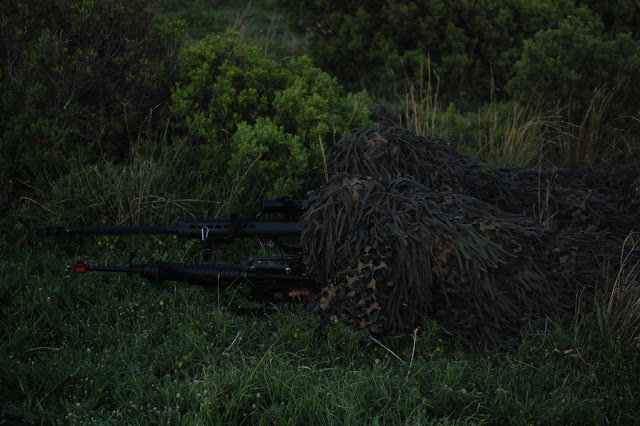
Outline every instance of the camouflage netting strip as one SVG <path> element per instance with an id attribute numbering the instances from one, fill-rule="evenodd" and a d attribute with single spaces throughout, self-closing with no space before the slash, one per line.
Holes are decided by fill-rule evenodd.
<path id="1" fill-rule="evenodd" d="M 620 250 L 621 244 L 609 234 L 583 232 L 554 234 L 531 219 L 508 213 L 470 196 L 430 190 L 414 179 L 402 177 L 382 182 L 371 179 L 345 175 L 336 177 L 328 184 L 313 193 L 303 221 L 303 245 L 308 248 L 310 264 L 325 287 L 308 310 L 324 321 L 342 321 L 355 328 L 372 332 L 407 332 L 433 318 L 447 330 L 462 338 L 500 343 L 514 340 L 525 325 L 548 316 L 561 315 L 573 311 L 577 294 L 588 297 L 595 282 L 602 274 L 599 269 L 605 257 Z"/>
<path id="2" fill-rule="evenodd" d="M 581 170 L 573 171 L 565 169 L 538 169 L 504 168 L 498 170 L 514 182 L 535 183 L 536 187 L 537 200 L 532 209 L 524 212 L 533 216 L 542 223 L 551 225 L 560 230 L 575 229 L 591 227 L 603 230 L 609 230 L 623 236 L 640 223 L 640 192 L 633 180 L 640 181 L 640 159 L 632 163 L 605 171 L 596 172 Z M 611 179 L 622 170 L 626 170 L 626 179 Z"/>
<path id="3" fill-rule="evenodd" d="M 605 172 L 570 171 L 565 169 L 525 169 L 510 167 L 492 167 L 475 158 L 459 154 L 445 142 L 433 137 L 424 137 L 398 127 L 366 130 L 351 136 L 346 136 L 332 149 L 329 164 L 331 173 L 349 173 L 383 179 L 405 176 L 412 176 L 433 191 L 449 191 L 473 196 L 509 212 L 526 214 L 541 222 L 554 225 L 559 229 L 582 228 L 590 225 L 624 234 L 640 222 L 640 159 L 627 165 L 617 167 Z"/>

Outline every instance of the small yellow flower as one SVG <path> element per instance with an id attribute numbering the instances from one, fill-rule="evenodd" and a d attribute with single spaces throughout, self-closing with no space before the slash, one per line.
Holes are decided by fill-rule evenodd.
<path id="1" fill-rule="evenodd" d="M 160 306 L 163 306 L 165 304 L 163 303 L 165 302 L 161 301 L 159 302 Z"/>
<path id="2" fill-rule="evenodd" d="M 379 364 L 381 362 L 379 358 L 378 360 L 376 357 L 375 362 L 375 364 Z"/>
<path id="3" fill-rule="evenodd" d="M 438 346 L 436 349 L 437 352 L 440 352 L 441 350 L 440 346 L 439 348 Z"/>

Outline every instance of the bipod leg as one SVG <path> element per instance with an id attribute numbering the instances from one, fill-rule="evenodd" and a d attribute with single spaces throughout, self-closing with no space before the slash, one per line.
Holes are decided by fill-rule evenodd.
<path id="1" fill-rule="evenodd" d="M 218 263 L 218 255 L 216 250 L 210 249 L 209 250 L 205 252 L 205 256 L 206 262 L 212 265 L 217 265 Z"/>

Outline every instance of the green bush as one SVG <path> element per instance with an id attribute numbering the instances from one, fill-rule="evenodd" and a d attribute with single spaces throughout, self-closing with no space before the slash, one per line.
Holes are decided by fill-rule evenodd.
<path id="1" fill-rule="evenodd" d="M 0 185 L 10 194 L 19 181 L 27 185 L 37 184 L 38 180 L 51 178 L 69 168 L 69 162 L 82 158 L 90 161 L 104 157 L 118 159 L 128 154 L 130 144 L 141 136 L 148 137 L 149 129 L 155 129 L 154 121 L 160 119 L 162 107 L 169 98 L 181 30 L 179 24 L 156 24 L 152 22 L 151 0 L 97 0 L 78 2 L 62 0 L 39 1 L 33 0 L 11 0 L 3 4 L 0 25 L 0 48 L 3 52 L 0 62 L 0 89 L 3 94 L 0 106 Z"/>
<path id="2" fill-rule="evenodd" d="M 173 94 L 172 113 L 176 135 L 186 138 L 202 156 L 201 161 L 203 172 L 216 178 L 221 186 L 226 187 L 225 197 L 237 198 L 239 205 L 246 202 L 255 203 L 256 197 L 268 193 L 276 195 L 286 192 L 297 197 L 321 183 L 323 178 L 323 155 L 343 132 L 369 124 L 366 94 L 354 95 L 345 93 L 337 81 L 315 67 L 309 59 L 304 57 L 281 63 L 265 58 L 255 46 L 243 44 L 232 32 L 225 35 L 211 35 L 182 53 L 180 61 L 180 77 Z"/>
<path id="3" fill-rule="evenodd" d="M 591 0 L 582 0 L 580 3 L 595 12 L 601 19 L 605 27 L 605 32 L 614 36 L 620 33 L 636 33 L 640 27 L 640 4 L 634 0 L 619 0 L 613 1 Z"/>
<path id="4" fill-rule="evenodd" d="M 631 34 L 621 33 L 608 40 L 603 31 L 603 25 L 598 22 L 585 22 L 575 17 L 568 17 L 560 22 L 557 28 L 539 32 L 532 39 L 525 41 L 521 58 L 514 66 L 514 76 L 508 84 L 508 91 L 514 98 L 527 103 L 533 103 L 543 110 L 556 110 L 567 123 L 560 133 L 571 137 L 557 136 L 554 151 L 565 156 L 565 165 L 573 166 L 601 161 L 614 161 L 614 156 L 629 150 L 629 144 L 640 129 L 638 122 L 638 113 L 640 109 L 640 88 L 636 83 L 640 78 L 640 41 L 634 40 Z"/>
<path id="5" fill-rule="evenodd" d="M 343 84 L 362 85 L 384 94 L 394 90 L 394 85 L 405 79 L 420 78 L 430 60 L 434 73 L 430 78 L 440 78 L 440 89 L 451 99 L 484 100 L 493 95 L 493 88 L 499 91 L 511 77 L 511 66 L 519 58 L 522 42 L 541 29 L 550 27 L 568 13 L 591 14 L 585 9 L 576 9 L 572 1 L 541 0 L 534 2 L 527 0 L 496 1 L 492 0 L 447 2 L 440 0 L 382 0 L 363 2 L 348 2 L 333 0 L 274 0 L 283 10 L 293 28 L 300 33 L 310 32 L 312 53 L 315 62 L 338 77 Z"/>
<path id="6" fill-rule="evenodd" d="M 573 17 L 568 17 L 560 22 L 557 29 L 550 29 L 537 33 L 532 39 L 525 41 L 521 59 L 515 64 L 515 74 L 508 86 L 511 95 L 520 99 L 530 99 L 533 92 L 548 109 L 554 106 L 571 104 L 572 120 L 578 120 L 583 117 L 589 107 L 597 89 L 605 89 L 615 92 L 611 113 L 617 116 L 632 114 L 640 109 L 640 88 L 634 82 L 640 78 L 640 42 L 634 40 L 630 34 L 619 34 L 610 40 L 605 39 L 602 32 L 603 26 L 597 22 L 585 22 Z"/>
<path id="7" fill-rule="evenodd" d="M 180 57 L 180 72 L 178 81 L 173 93 L 171 110 L 179 128 L 183 123 L 190 135 L 198 141 L 207 143 L 220 140 L 227 144 L 238 123 L 244 121 L 254 121 L 255 117 L 267 114 L 269 110 L 269 100 L 275 96 L 276 88 L 283 85 L 283 78 L 276 63 L 263 57 L 255 47 L 243 44 L 231 35 L 222 37 L 215 35 L 210 35 L 197 44 L 184 50 Z"/>
<path id="8" fill-rule="evenodd" d="M 638 132 L 639 90 L 631 82 L 638 79 L 638 37 L 640 26 L 637 1 L 625 0 L 618 2 L 530 0 L 465 0 L 454 2 L 439 0 L 373 0 L 365 2 L 341 2 L 334 0 L 271 0 L 281 7 L 292 28 L 299 33 L 309 35 L 313 61 L 335 76 L 347 87 L 367 87 L 385 104 L 401 102 L 404 109 L 401 120 L 406 123 L 421 119 L 414 114 L 422 110 L 434 112 L 453 102 L 462 114 L 475 111 L 484 104 L 517 101 L 551 119 L 542 150 L 561 160 L 564 167 L 615 161 L 614 156 L 632 155 Z M 394 110 L 379 108 L 385 119 Z"/>
<path id="9" fill-rule="evenodd" d="M 250 125 L 245 122 L 240 123 L 237 130 L 232 139 L 232 146 L 231 157 L 227 167 L 227 176 L 236 177 L 232 181 L 236 186 L 242 189 L 242 197 L 249 202 L 255 201 L 267 191 L 273 195 L 282 194 L 291 194 L 298 195 L 311 188 L 303 186 L 308 182 L 310 167 L 310 154 L 298 136 L 285 132 L 282 127 L 276 126 L 270 117 L 258 117 L 255 125 Z M 239 195 L 237 191 L 232 195 Z"/>

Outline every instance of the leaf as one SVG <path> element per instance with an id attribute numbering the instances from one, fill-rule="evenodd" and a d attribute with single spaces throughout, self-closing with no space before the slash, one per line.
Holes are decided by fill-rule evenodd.
<path id="1" fill-rule="evenodd" d="M 348 277 L 350 276 L 346 277 L 347 281 L 347 285 L 350 286 L 355 282 L 359 280 L 359 277 Z"/>
<path id="2" fill-rule="evenodd" d="M 387 262 L 381 261 L 378 265 L 374 267 L 374 271 L 383 268 L 388 268 Z"/>
<path id="3" fill-rule="evenodd" d="M 493 230 L 497 229 L 496 228 L 496 226 L 492 224 L 490 224 L 488 225 L 483 222 L 479 222 L 479 227 L 480 231 Z"/>
<path id="4" fill-rule="evenodd" d="M 376 288 L 376 281 L 375 279 L 371 279 L 371 281 L 367 284 L 367 288 L 375 290 Z"/>
<path id="5" fill-rule="evenodd" d="M 320 306 L 322 310 L 326 310 L 329 306 L 329 299 L 326 297 L 322 297 L 320 301 Z"/>
<path id="6" fill-rule="evenodd" d="M 447 263 L 447 255 L 452 253 L 452 252 L 449 248 L 445 248 L 436 258 L 445 264 Z"/>
<path id="7" fill-rule="evenodd" d="M 374 302 L 370 307 L 366 308 L 365 307 L 365 312 L 366 310 L 367 314 L 372 314 L 370 313 L 374 310 L 379 310 L 381 309 L 380 305 L 376 302 Z"/>

